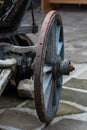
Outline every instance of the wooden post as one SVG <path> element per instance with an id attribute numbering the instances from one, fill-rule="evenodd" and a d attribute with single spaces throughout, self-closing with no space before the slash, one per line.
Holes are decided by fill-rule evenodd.
<path id="1" fill-rule="evenodd" d="M 49 2 L 49 0 L 41 0 L 41 8 L 42 12 L 47 12 L 51 10 L 52 10 L 52 6 Z"/>

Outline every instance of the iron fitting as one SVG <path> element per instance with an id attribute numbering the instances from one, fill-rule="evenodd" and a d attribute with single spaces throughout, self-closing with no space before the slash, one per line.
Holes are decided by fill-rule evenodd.
<path id="1" fill-rule="evenodd" d="M 62 75 L 69 75 L 70 73 L 71 72 L 76 69 L 72 66 L 74 65 L 71 65 L 70 61 L 66 60 L 62 61 L 61 60 L 60 71 Z"/>

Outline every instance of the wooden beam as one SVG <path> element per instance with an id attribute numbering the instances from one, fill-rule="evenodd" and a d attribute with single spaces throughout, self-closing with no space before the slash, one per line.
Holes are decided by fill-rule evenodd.
<path id="1" fill-rule="evenodd" d="M 12 72 L 12 70 L 10 69 L 3 69 L 0 73 L 0 97 L 3 92 L 11 76 Z"/>
<path id="2" fill-rule="evenodd" d="M 60 4 L 87 4 L 87 0 L 41 0 L 41 6 L 42 12 L 47 12 L 53 9 L 52 6 L 53 3 Z"/>
<path id="3" fill-rule="evenodd" d="M 67 4 L 87 4 L 87 0 L 49 0 L 49 3 L 54 3 Z"/>
<path id="4" fill-rule="evenodd" d="M 0 60 L 0 97 L 3 92 L 6 86 L 12 75 L 15 70 L 16 66 L 16 60 L 12 58 L 13 59 Z"/>
<path id="5" fill-rule="evenodd" d="M 41 0 L 41 8 L 42 12 L 47 12 L 51 10 L 52 10 L 52 6 L 49 2 L 49 0 Z"/>

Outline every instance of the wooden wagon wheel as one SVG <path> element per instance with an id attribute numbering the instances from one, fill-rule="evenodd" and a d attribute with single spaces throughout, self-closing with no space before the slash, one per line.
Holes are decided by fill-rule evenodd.
<path id="1" fill-rule="evenodd" d="M 42 25 L 41 31 L 40 33 L 38 45 L 35 61 L 34 72 L 34 83 L 35 97 L 36 109 L 39 117 L 42 122 L 49 123 L 54 117 L 58 108 L 58 105 L 61 91 L 62 81 L 62 76 L 59 71 L 58 73 L 58 60 L 63 60 L 64 56 L 64 50 L 63 33 L 63 29 L 62 22 L 60 16 L 55 12 L 57 11 L 50 11 L 47 15 Z"/>

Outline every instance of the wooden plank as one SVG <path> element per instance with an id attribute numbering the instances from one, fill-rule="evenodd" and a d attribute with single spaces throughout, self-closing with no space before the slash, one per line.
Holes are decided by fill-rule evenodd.
<path id="1" fill-rule="evenodd" d="M 3 92 L 12 74 L 12 70 L 10 69 L 3 69 L 0 74 L 0 97 Z"/>
<path id="2" fill-rule="evenodd" d="M 15 71 L 16 63 L 17 63 L 16 59 L 12 58 L 13 59 L 0 60 L 0 97 L 3 92 L 6 86 L 12 75 L 13 71 Z"/>
<path id="3" fill-rule="evenodd" d="M 62 4 L 87 4 L 87 0 L 41 0 L 41 8 L 42 12 L 47 12 L 51 10 L 52 10 L 52 5 L 53 3 Z"/>
<path id="4" fill-rule="evenodd" d="M 49 0 L 49 3 L 60 3 L 63 4 L 61 3 L 66 4 L 87 4 L 87 0 Z"/>
<path id="5" fill-rule="evenodd" d="M 5 68 L 15 66 L 17 62 L 16 59 L 12 58 L 11 59 L 1 60 L 0 58 L 0 68 Z"/>
<path id="6" fill-rule="evenodd" d="M 49 2 L 49 0 L 41 0 L 41 8 L 42 12 L 47 12 L 51 10 L 52 10 L 52 6 Z"/>

